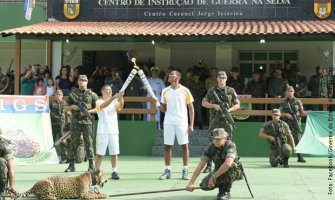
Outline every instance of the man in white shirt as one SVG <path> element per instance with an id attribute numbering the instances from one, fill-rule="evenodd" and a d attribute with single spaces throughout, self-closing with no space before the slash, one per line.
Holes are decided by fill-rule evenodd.
<path id="1" fill-rule="evenodd" d="M 109 151 L 109 155 L 111 155 L 112 170 L 112 174 L 111 178 L 118 181 L 119 177 L 117 171 L 117 167 L 118 159 L 117 155 L 119 154 L 119 137 L 118 120 L 117 111 L 121 111 L 123 108 L 124 102 L 123 98 L 124 92 L 120 92 L 113 96 L 112 95 L 112 90 L 110 85 L 106 85 L 101 88 L 102 95 L 102 99 L 97 100 L 96 104 L 96 108 L 99 119 L 98 124 L 97 130 L 96 145 L 96 159 L 95 161 L 96 169 L 100 169 L 101 164 L 102 160 L 102 156 L 104 156 L 108 147 Z M 118 100 L 116 103 L 111 101 L 117 98 Z"/>
<path id="2" fill-rule="evenodd" d="M 188 136 L 193 130 L 194 120 L 194 116 L 193 97 L 189 90 L 184 86 L 180 84 L 181 74 L 175 70 L 170 72 L 169 77 L 170 86 L 163 89 L 162 94 L 161 103 L 160 109 L 165 112 L 164 127 L 165 161 L 166 168 L 164 173 L 158 178 L 162 180 L 171 178 L 171 171 L 170 166 L 172 155 L 172 147 L 174 144 L 175 137 L 177 137 L 178 144 L 181 146 L 182 150 L 183 163 L 182 178 L 184 180 L 188 180 L 188 169 L 189 155 L 188 142 L 189 144 Z M 189 125 L 188 122 L 188 115 L 189 113 Z M 188 114 L 187 108 L 188 108 L 189 112 Z"/>
<path id="3" fill-rule="evenodd" d="M 158 101 L 160 101 L 161 97 L 161 93 L 164 88 L 165 88 L 165 84 L 164 84 L 163 80 L 158 77 L 159 71 L 158 67 L 153 67 L 150 69 L 151 73 L 151 78 L 148 78 L 148 81 L 152 89 L 156 96 Z M 157 112 L 155 116 L 155 121 L 160 122 L 160 110 L 157 110 Z M 151 105 L 152 104 L 148 102 L 147 104 L 147 108 L 150 108 Z M 148 113 L 147 117 L 147 121 L 151 120 L 150 119 L 150 115 Z M 147 96 L 150 97 L 151 97 L 150 93 L 148 93 Z"/>

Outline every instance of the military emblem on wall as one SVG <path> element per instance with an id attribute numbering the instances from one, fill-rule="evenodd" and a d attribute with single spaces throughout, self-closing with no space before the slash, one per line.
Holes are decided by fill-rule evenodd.
<path id="1" fill-rule="evenodd" d="M 331 11 L 331 0 L 314 0 L 314 13 L 318 18 L 323 19 L 327 18 L 330 15 Z"/>
<path id="2" fill-rule="evenodd" d="M 79 15 L 80 11 L 80 0 L 64 0 L 64 14 L 67 19 L 71 19 L 71 20 L 76 18 Z"/>

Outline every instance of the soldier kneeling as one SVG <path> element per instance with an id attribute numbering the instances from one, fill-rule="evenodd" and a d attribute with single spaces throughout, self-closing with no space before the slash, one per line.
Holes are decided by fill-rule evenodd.
<path id="1" fill-rule="evenodd" d="M 211 190 L 218 188 L 219 190 L 217 197 L 218 200 L 224 200 L 230 198 L 230 192 L 232 185 L 234 181 L 242 179 L 242 172 L 240 166 L 239 159 L 237 153 L 235 144 L 231 141 L 227 139 L 228 133 L 222 128 L 218 128 L 213 130 L 212 137 L 213 137 L 213 141 L 205 151 L 201 159 L 201 160 L 193 174 L 193 175 L 186 188 L 186 190 L 192 192 L 194 189 L 194 183 L 196 179 L 199 175 L 209 159 L 213 160 L 215 167 L 214 172 L 209 174 L 204 178 L 200 184 L 200 188 L 206 191 Z"/>
<path id="2" fill-rule="evenodd" d="M 295 145 L 294 140 L 288 125 L 284 121 L 280 121 L 281 113 L 279 109 L 273 109 L 272 114 L 272 120 L 267 122 L 263 126 L 260 131 L 259 136 L 260 137 L 269 141 L 270 145 L 270 151 L 271 151 L 269 160 L 271 167 L 277 167 L 280 163 L 285 168 L 289 168 L 288 160 L 294 150 L 295 152 Z M 287 144 L 289 139 L 291 146 Z"/>

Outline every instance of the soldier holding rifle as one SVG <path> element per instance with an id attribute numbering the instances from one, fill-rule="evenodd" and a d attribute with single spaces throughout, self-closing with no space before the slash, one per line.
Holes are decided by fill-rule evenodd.
<path id="1" fill-rule="evenodd" d="M 86 156 L 89 162 L 89 166 L 88 170 L 94 170 L 94 165 L 93 161 L 94 157 L 93 144 L 93 128 L 94 118 L 88 113 L 91 111 L 97 106 L 95 104 L 99 97 L 92 91 L 87 88 L 88 79 L 86 75 L 79 75 L 78 82 L 79 88 L 75 88 L 70 94 L 68 104 L 70 105 L 65 107 L 65 111 L 73 111 L 73 116 L 71 130 L 71 149 L 70 162 L 68 167 L 65 172 L 75 172 L 75 159 L 76 151 L 80 143 L 80 138 L 81 132 L 83 135 L 84 142 L 85 144 Z"/>
<path id="2" fill-rule="evenodd" d="M 202 106 L 210 109 L 210 120 L 208 132 L 209 140 L 211 144 L 212 140 L 212 131 L 216 128 L 224 128 L 228 135 L 228 139 L 232 140 L 233 135 L 233 131 L 234 125 L 230 113 L 240 108 L 240 102 L 237 97 L 237 95 L 234 89 L 226 85 L 227 77 L 225 71 L 219 71 L 217 78 L 218 85 L 210 88 L 205 96 L 202 101 Z M 210 159 L 203 173 L 211 172 L 211 162 Z M 225 105 L 222 108 L 222 102 Z M 222 111 L 226 108 L 226 112 Z"/>
<path id="3" fill-rule="evenodd" d="M 288 124 L 293 136 L 295 144 L 298 144 L 301 138 L 303 133 L 301 127 L 301 117 L 307 115 L 307 112 L 304 110 L 303 105 L 300 99 L 296 98 L 294 95 L 294 89 L 292 86 L 288 86 L 286 90 L 285 96 L 285 100 L 281 103 L 280 108 L 282 115 L 283 121 L 284 121 Z M 298 160 L 296 161 L 300 162 L 305 163 L 306 161 L 301 154 L 298 154 Z"/>
<path id="4" fill-rule="evenodd" d="M 295 151 L 295 144 L 288 125 L 283 121 L 280 120 L 281 113 L 279 109 L 273 109 L 272 114 L 272 120 L 265 123 L 261 129 L 259 133 L 259 137 L 268 140 L 270 144 L 270 156 L 269 161 L 271 166 L 276 168 L 279 164 L 283 164 L 284 168 L 289 168 L 288 160 L 292 153 L 292 151 Z M 288 139 L 289 141 L 291 145 L 288 144 Z"/>

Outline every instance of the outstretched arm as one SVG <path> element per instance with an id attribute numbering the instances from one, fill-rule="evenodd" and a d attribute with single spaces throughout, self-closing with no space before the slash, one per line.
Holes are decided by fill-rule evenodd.
<path id="1" fill-rule="evenodd" d="M 205 167 L 206 163 L 207 162 L 202 160 L 198 165 L 193 174 L 192 177 L 189 182 L 186 188 L 186 190 L 192 192 L 194 189 L 194 183 L 197 178 L 201 172 L 204 167 Z"/>

